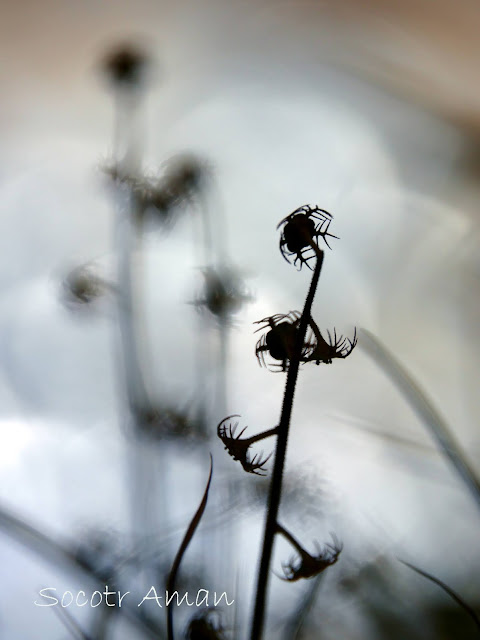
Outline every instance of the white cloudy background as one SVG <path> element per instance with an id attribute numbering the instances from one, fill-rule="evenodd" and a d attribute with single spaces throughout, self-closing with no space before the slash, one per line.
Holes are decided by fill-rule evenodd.
<path id="1" fill-rule="evenodd" d="M 220 2 L 25 2 L 18 5 L 3 0 L 1 33 L 0 260 L 0 495 L 2 507 L 53 535 L 74 538 L 90 528 L 123 529 L 126 515 L 123 464 L 126 444 L 119 435 L 114 312 L 107 301 L 92 318 L 72 316 L 59 301 L 60 280 L 70 268 L 93 258 L 108 271 L 111 266 L 113 212 L 110 195 L 96 169 L 112 147 L 112 104 L 96 72 L 98 57 L 119 39 L 138 36 L 158 61 L 157 75 L 143 107 L 145 165 L 153 170 L 176 152 L 188 150 L 206 157 L 215 171 L 215 192 L 210 201 L 228 220 L 228 249 L 235 264 L 245 273 L 256 300 L 241 313 L 232 332 L 227 413 L 239 413 L 253 429 L 276 424 L 284 379 L 257 367 L 252 321 L 302 306 L 309 276 L 287 265 L 278 252 L 277 222 L 300 204 L 317 204 L 335 214 L 333 232 L 341 238 L 327 254 L 314 309 L 319 324 L 349 334 L 355 325 L 375 333 L 416 378 L 450 426 L 467 459 L 479 474 L 479 320 L 478 135 L 480 96 L 475 88 L 472 61 L 478 53 L 471 26 L 480 16 L 467 2 L 412 3 Z M 443 579 L 473 603 L 479 602 L 478 568 L 480 561 L 478 508 L 404 399 L 359 346 L 350 359 L 301 372 L 287 467 L 319 477 L 325 521 L 319 522 L 320 539 L 334 529 L 345 544 L 345 577 L 381 554 L 402 556 Z M 184 303 L 192 298 L 198 274 L 191 226 L 185 218 L 169 236 L 149 238 L 145 267 L 146 323 L 153 383 L 163 397 L 187 397 L 192 387 L 193 309 Z M 1 532 L 0 635 L 4 638 L 61 638 L 65 633 L 56 616 L 32 605 L 36 590 L 59 576 L 6 534 Z M 195 507 L 199 485 L 186 486 L 183 515 Z M 253 526 L 248 551 L 255 558 L 259 533 Z M 418 577 L 404 574 L 413 591 Z"/>

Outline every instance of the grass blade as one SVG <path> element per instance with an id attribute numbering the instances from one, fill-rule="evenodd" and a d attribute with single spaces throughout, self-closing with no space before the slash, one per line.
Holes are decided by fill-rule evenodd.
<path id="1" fill-rule="evenodd" d="M 359 342 L 361 347 L 383 370 L 401 392 L 409 404 L 425 425 L 445 456 L 450 462 L 467 487 L 479 508 L 480 508 L 480 483 L 473 470 L 467 462 L 455 440 L 449 426 L 423 390 L 404 367 L 373 334 L 365 329 L 361 329 Z"/>
<path id="2" fill-rule="evenodd" d="M 474 621 L 479 631 L 480 631 L 480 619 L 472 608 L 454 591 L 447 585 L 439 579 L 414 565 L 398 558 L 400 562 L 422 576 L 438 585 L 442 589 L 456 602 L 461 606 Z"/>
<path id="3" fill-rule="evenodd" d="M 213 460 L 210 454 L 210 470 L 208 480 L 201 502 L 194 516 L 191 521 L 180 546 L 173 563 L 167 581 L 166 590 L 169 594 L 173 592 L 177 575 L 181 561 L 185 553 L 187 548 L 193 537 L 202 517 L 206 507 L 212 477 L 213 467 Z M 173 629 L 173 609 L 168 606 L 167 613 L 167 636 L 168 640 L 174 640 Z"/>

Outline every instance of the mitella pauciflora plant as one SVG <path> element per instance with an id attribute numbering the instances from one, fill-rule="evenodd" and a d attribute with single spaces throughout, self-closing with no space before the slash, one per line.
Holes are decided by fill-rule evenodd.
<path id="1" fill-rule="evenodd" d="M 257 580 L 257 585 L 250 639 L 261 640 L 263 632 L 269 572 L 274 538 L 278 534 L 283 536 L 292 546 L 298 556 L 283 565 L 285 581 L 293 581 L 318 575 L 338 560 L 343 545 L 335 537 L 322 548 L 318 546 L 316 555 L 309 554 L 285 527 L 277 521 L 282 489 L 282 482 L 295 390 L 300 364 L 330 364 L 337 359 L 344 359 L 351 354 L 357 343 L 356 330 L 351 339 L 336 335 L 336 330 L 322 334 L 312 317 L 311 311 L 324 259 L 324 252 L 320 245 L 324 242 L 330 249 L 329 238 L 337 238 L 328 231 L 333 218 L 330 213 L 316 206 L 304 205 L 283 219 L 278 226 L 281 232 L 279 246 L 282 256 L 300 270 L 305 266 L 313 272 L 311 281 L 302 313 L 295 311 L 273 315 L 258 321 L 259 329 L 263 334 L 256 344 L 255 353 L 260 365 L 279 372 L 286 373 L 286 382 L 279 424 L 274 427 L 251 437 L 244 436 L 246 427 L 237 433 L 238 422 L 232 423 L 233 415 L 222 420 L 217 427 L 217 433 L 225 448 L 234 460 L 238 461 L 246 472 L 261 475 L 265 474 L 265 465 L 272 454 L 265 457 L 263 453 L 252 455 L 250 449 L 253 444 L 273 436 L 277 438 L 264 532 L 263 545 Z"/>

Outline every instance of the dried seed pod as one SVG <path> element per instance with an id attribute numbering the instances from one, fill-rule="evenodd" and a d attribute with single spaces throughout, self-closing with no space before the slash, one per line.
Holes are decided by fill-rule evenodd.
<path id="1" fill-rule="evenodd" d="M 333 544 L 327 543 L 322 550 L 317 542 L 314 543 L 318 553 L 314 555 L 309 554 L 285 528 L 277 523 L 277 532 L 282 535 L 294 546 L 298 553 L 298 556 L 293 556 L 288 563 L 283 563 L 282 566 L 284 573 L 284 580 L 293 582 L 303 578 L 307 579 L 315 576 L 321 573 L 326 569 L 336 563 L 343 547 L 334 534 L 331 534 Z"/>
<path id="2" fill-rule="evenodd" d="M 277 434 L 277 427 L 271 429 L 247 438 L 240 438 L 247 428 L 243 428 L 237 436 L 234 436 L 239 423 L 237 422 L 233 425 L 227 422 L 232 418 L 240 416 L 233 414 L 223 419 L 217 426 L 217 435 L 221 440 L 229 454 L 234 460 L 239 461 L 246 472 L 258 475 L 266 475 L 260 471 L 265 471 L 264 466 L 271 456 L 271 454 L 264 458 L 262 453 L 256 454 L 252 457 L 249 456 L 249 448 L 253 443 Z"/>
<path id="3" fill-rule="evenodd" d="M 314 337 L 310 342 L 311 346 L 310 349 L 302 359 L 303 362 L 314 362 L 318 365 L 321 363 L 331 364 L 333 359 L 339 358 L 343 359 L 347 357 L 351 354 L 357 343 L 356 328 L 352 339 L 345 338 L 341 335 L 337 337 L 336 331 L 334 328 L 333 337 L 327 329 L 328 343 L 323 337 L 315 322 L 311 319 L 309 324 L 313 332 Z"/>
<path id="4" fill-rule="evenodd" d="M 257 331 L 270 327 L 269 331 L 263 335 L 256 345 L 255 351 L 259 364 L 268 368 L 273 371 L 287 372 L 288 364 L 293 356 L 296 343 L 298 327 L 300 322 L 301 314 L 297 311 L 291 311 L 287 314 L 279 314 L 265 318 L 255 323 L 263 325 Z M 307 342 L 303 345 L 301 357 L 305 357 L 314 345 Z M 271 360 L 277 362 L 270 362 L 265 359 L 265 354 L 269 355 Z"/>
<path id="5" fill-rule="evenodd" d="M 281 235 L 279 245 L 282 255 L 287 262 L 290 262 L 293 256 L 293 265 L 299 264 L 299 270 L 305 263 L 310 269 L 309 261 L 316 256 L 318 250 L 313 246 L 317 244 L 318 237 L 322 237 L 328 247 L 330 248 L 327 237 L 338 238 L 328 232 L 329 227 L 333 217 L 330 213 L 316 206 L 305 205 L 295 210 L 281 221 L 277 227 L 281 229 Z"/>

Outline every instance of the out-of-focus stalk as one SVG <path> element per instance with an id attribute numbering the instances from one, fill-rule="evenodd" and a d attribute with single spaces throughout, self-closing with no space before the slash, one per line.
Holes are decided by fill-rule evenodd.
<path id="1" fill-rule="evenodd" d="M 475 473 L 466 460 L 451 431 L 450 427 L 429 399 L 424 391 L 411 375 L 378 339 L 378 338 L 364 328 L 360 332 L 360 344 L 362 348 L 390 378 L 419 417 L 437 443 L 440 449 L 464 483 L 479 508 L 480 508 L 480 482 Z"/>
<path id="2" fill-rule="evenodd" d="M 142 443 L 142 421 L 150 412 L 150 403 L 139 358 L 139 347 L 134 315 L 136 288 L 133 281 L 132 260 L 136 249 L 138 222 L 141 218 L 140 203 L 132 188 L 140 174 L 142 148 L 140 130 L 141 125 L 140 106 L 144 92 L 148 61 L 145 55 L 133 45 L 118 48 L 104 60 L 104 69 L 113 88 L 115 105 L 115 121 L 113 147 L 113 164 L 112 175 L 115 179 L 116 197 L 114 232 L 114 246 L 117 263 L 117 297 L 119 330 L 123 373 L 123 385 L 126 403 L 120 410 L 126 416 L 127 448 L 127 490 L 129 497 L 132 544 L 133 548 L 142 548 L 145 534 L 145 515 L 143 505 L 147 484 Z M 139 566 L 140 583 L 144 582 L 143 567 Z"/>

